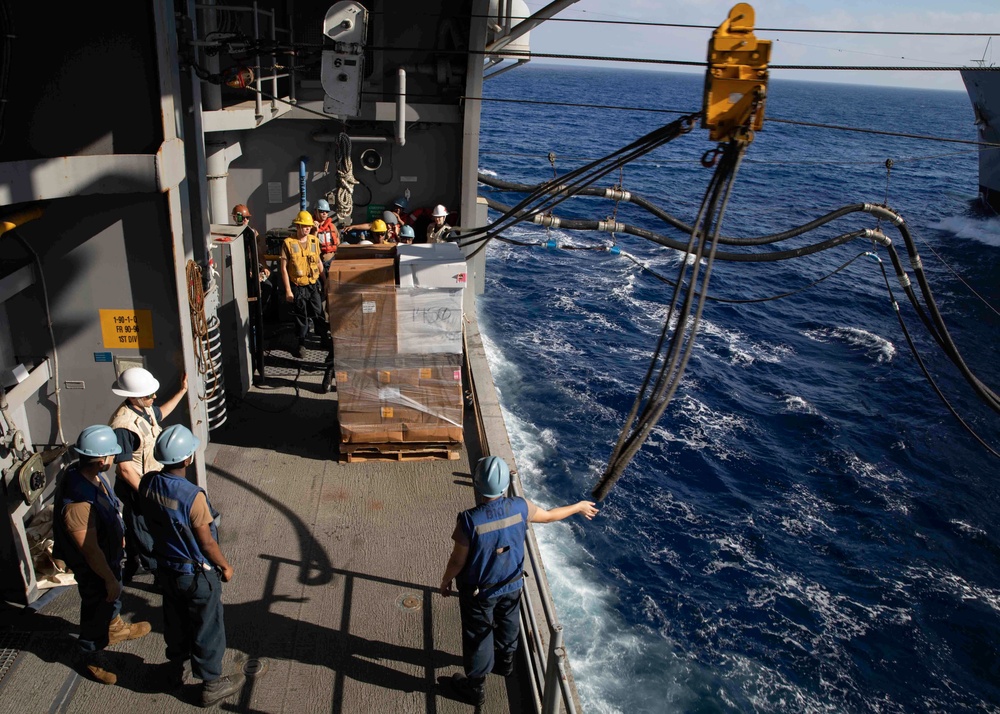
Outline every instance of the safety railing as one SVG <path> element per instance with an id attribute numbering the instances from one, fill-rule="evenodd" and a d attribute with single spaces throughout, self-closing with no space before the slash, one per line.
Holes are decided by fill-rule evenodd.
<path id="1" fill-rule="evenodd" d="M 289 102 L 295 103 L 295 69 L 294 53 L 289 54 L 287 73 L 280 73 L 277 52 L 277 37 L 279 33 L 288 35 L 288 40 L 290 44 L 294 41 L 293 30 L 278 27 L 275 11 L 260 8 L 256 0 L 251 5 L 228 5 L 209 3 L 195 5 L 196 10 L 202 11 L 202 38 L 192 43 L 197 47 L 218 47 L 220 43 L 240 44 L 232 41 L 230 37 L 239 37 L 240 33 L 231 31 L 223 19 L 226 13 L 250 13 L 252 20 L 252 39 L 254 51 L 253 81 L 255 97 L 255 114 L 259 122 L 263 117 L 264 82 L 270 82 L 270 108 L 273 115 L 277 111 L 278 91 L 278 79 L 289 78 Z M 269 54 L 272 61 L 268 76 L 262 76 L 260 46 L 262 17 L 266 20 L 271 50 Z M 218 73 L 217 58 L 214 69 Z"/>

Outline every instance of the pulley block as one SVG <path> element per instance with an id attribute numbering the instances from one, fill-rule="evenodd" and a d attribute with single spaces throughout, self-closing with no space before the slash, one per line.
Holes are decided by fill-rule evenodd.
<path id="1" fill-rule="evenodd" d="M 17 478 L 22 497 L 26 505 L 30 505 L 40 496 L 46 485 L 46 475 L 41 454 L 35 453 L 17 467 Z"/>

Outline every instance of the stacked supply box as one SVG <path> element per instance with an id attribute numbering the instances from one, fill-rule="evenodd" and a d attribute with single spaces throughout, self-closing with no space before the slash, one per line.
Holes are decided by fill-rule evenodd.
<path id="1" fill-rule="evenodd" d="M 452 243 L 399 246 L 398 250 L 399 286 L 397 293 L 397 343 L 400 354 L 462 354 L 464 288 L 467 281 L 467 267 L 459 246 Z"/>
<path id="2" fill-rule="evenodd" d="M 368 363 L 394 357 L 397 351 L 396 332 L 395 272 L 392 259 L 366 258 L 354 260 L 333 260 L 327 274 L 327 301 L 335 358 Z"/>
<path id="3" fill-rule="evenodd" d="M 399 444 L 401 449 L 417 444 L 459 443 L 463 440 L 462 423 L 464 404 L 462 385 L 462 301 L 466 270 L 461 251 L 453 244 L 398 246 L 398 287 L 392 262 L 383 258 L 353 258 L 351 252 L 338 253 L 330 268 L 328 293 L 342 443 L 349 444 Z"/>
<path id="4" fill-rule="evenodd" d="M 463 409 L 461 355 L 435 355 L 419 357 L 404 357 L 373 367 L 338 363 L 336 373 L 342 442 L 347 443 L 424 443 L 461 442 Z"/>

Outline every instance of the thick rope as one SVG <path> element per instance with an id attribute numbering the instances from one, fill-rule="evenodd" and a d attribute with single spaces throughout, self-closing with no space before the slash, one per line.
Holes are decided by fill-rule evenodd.
<path id="1" fill-rule="evenodd" d="M 341 133 L 338 138 L 337 147 L 337 168 L 338 186 L 336 190 L 327 194 L 328 200 L 333 193 L 334 211 L 337 221 L 343 223 L 350 222 L 354 208 L 353 199 L 354 186 L 360 182 L 354 177 L 351 156 L 352 147 L 350 137 L 345 133 Z"/>
<path id="2" fill-rule="evenodd" d="M 186 267 L 186 278 L 187 282 L 192 333 L 195 344 L 199 373 L 204 376 L 211 373 L 213 385 L 211 392 L 199 398 L 205 400 L 213 398 L 218 387 L 218 381 L 214 363 L 212 361 L 208 344 L 208 326 L 205 315 L 204 306 L 204 292 L 202 278 L 202 269 L 195 261 L 189 260 Z"/>

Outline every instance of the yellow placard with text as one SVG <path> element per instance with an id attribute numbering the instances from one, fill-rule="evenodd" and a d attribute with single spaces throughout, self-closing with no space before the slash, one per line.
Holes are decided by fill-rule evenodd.
<path id="1" fill-rule="evenodd" d="M 154 347 L 154 342 L 151 310 L 111 310 L 99 309 L 104 348 L 117 348 L 150 349 Z"/>

